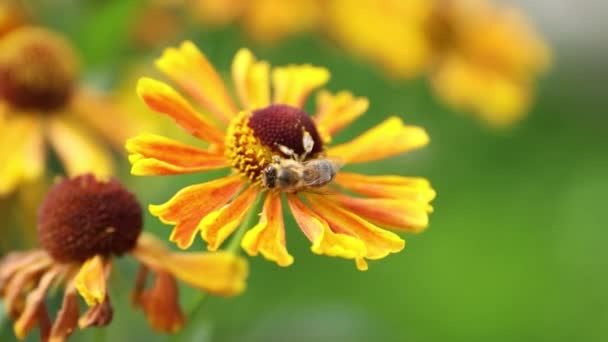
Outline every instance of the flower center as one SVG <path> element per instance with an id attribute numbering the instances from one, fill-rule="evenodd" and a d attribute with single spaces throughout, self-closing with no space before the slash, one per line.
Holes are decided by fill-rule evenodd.
<path id="1" fill-rule="evenodd" d="M 97 180 L 93 175 L 88 174 L 61 181 L 50 190 L 40 208 L 38 220 L 38 233 L 41 244 L 54 259 L 65 262 L 83 261 L 95 255 L 120 255 L 132 249 L 142 229 L 142 212 L 141 207 L 134 195 L 126 190 L 120 183 L 115 180 L 105 182 Z"/>
<path id="2" fill-rule="evenodd" d="M 265 108 L 252 111 L 243 111 L 230 123 L 226 138 L 226 153 L 235 168 L 254 182 L 259 182 L 264 168 L 272 162 L 273 157 L 290 158 L 301 160 L 316 158 L 323 150 L 323 144 L 314 122 L 302 109 L 286 105 L 275 104 Z"/>
<path id="3" fill-rule="evenodd" d="M 62 37 L 55 33 L 40 28 L 30 27 L 24 27 L 15 30 L 0 39 L 0 97 L 17 109 L 30 110 L 37 110 L 48 112 L 64 106 L 68 101 L 72 93 L 77 71 L 77 63 L 74 51 Z"/>

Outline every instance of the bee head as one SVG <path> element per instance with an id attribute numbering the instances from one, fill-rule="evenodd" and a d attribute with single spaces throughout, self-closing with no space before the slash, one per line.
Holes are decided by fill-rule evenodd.
<path id="1" fill-rule="evenodd" d="M 273 188 L 276 186 L 277 174 L 277 169 L 275 165 L 274 164 L 270 164 L 265 168 L 264 169 L 262 173 L 262 181 L 265 187 L 269 188 Z"/>

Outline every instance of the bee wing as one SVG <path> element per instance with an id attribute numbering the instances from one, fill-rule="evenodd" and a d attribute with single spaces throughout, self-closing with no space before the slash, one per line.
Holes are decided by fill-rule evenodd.
<path id="1" fill-rule="evenodd" d="M 304 163 L 304 172 L 302 181 L 307 186 L 318 187 L 323 186 L 331 182 L 340 168 L 344 163 L 337 159 L 331 158 L 325 158 L 309 161 Z"/>

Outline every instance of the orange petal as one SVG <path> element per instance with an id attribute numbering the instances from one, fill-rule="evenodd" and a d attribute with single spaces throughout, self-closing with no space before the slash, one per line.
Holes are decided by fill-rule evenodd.
<path id="1" fill-rule="evenodd" d="M 48 137 L 60 158 L 67 173 L 71 176 L 87 173 L 93 173 L 102 178 L 106 178 L 112 175 L 113 169 L 113 164 L 111 155 L 109 150 L 105 149 L 101 143 L 95 140 L 91 133 L 87 131 L 84 127 L 73 121 L 63 117 L 57 116 L 48 121 Z"/>
<path id="2" fill-rule="evenodd" d="M 12 192 L 20 183 L 41 177 L 45 167 L 45 153 L 41 123 L 35 116 L 24 115 L 8 119 L 0 119 L 0 196 Z"/>
<path id="3" fill-rule="evenodd" d="M 367 250 L 365 258 L 370 259 L 380 259 L 385 257 L 390 253 L 395 253 L 401 251 L 405 246 L 405 241 L 395 234 L 386 230 L 380 228 L 333 202 L 323 195 L 307 194 L 306 197 L 313 210 L 328 222 L 333 231 L 354 236 L 361 240 L 365 243 Z"/>
<path id="4" fill-rule="evenodd" d="M 234 57 L 232 67 L 232 75 L 235 86 L 243 108 L 252 109 L 265 107 L 270 104 L 270 90 L 269 75 L 270 65 L 264 61 L 257 61 L 254 55 L 247 49 L 240 49 Z"/>
<path id="5" fill-rule="evenodd" d="M 185 41 L 177 48 L 170 48 L 166 49 L 161 57 L 156 62 L 157 67 L 173 80 L 204 108 L 213 114 L 224 123 L 228 123 L 236 114 L 237 110 L 228 93 L 220 76 L 209 62 L 204 54 L 190 41 Z"/>
<path id="6" fill-rule="evenodd" d="M 153 110 L 167 115 L 175 120 L 178 125 L 193 135 L 201 139 L 223 147 L 224 137 L 223 132 L 193 108 L 190 103 L 171 87 L 164 83 L 150 78 L 141 78 L 137 85 L 137 92 L 147 106 Z"/>
<path id="7" fill-rule="evenodd" d="M 362 241 L 350 235 L 333 232 L 326 221 L 306 207 L 295 194 L 288 194 L 288 202 L 292 213 L 296 221 L 306 236 L 313 244 L 310 249 L 315 253 L 352 259 L 365 257 L 366 252 L 366 246 Z"/>
<path id="8" fill-rule="evenodd" d="M 405 199 L 387 198 L 358 198 L 340 194 L 330 196 L 332 200 L 336 201 L 339 205 L 364 218 L 382 226 L 387 226 L 399 230 L 411 232 L 419 232 L 425 229 L 428 224 L 428 214 L 433 210 L 427 201 L 414 201 Z"/>
<path id="9" fill-rule="evenodd" d="M 137 245 L 132 254 L 145 265 L 153 269 L 167 271 L 177 278 L 197 288 L 216 295 L 231 296 L 241 293 L 245 287 L 245 282 L 248 272 L 246 260 L 231 253 L 220 251 L 212 253 L 177 253 L 169 251 L 162 242 L 150 234 L 142 234 L 138 240 Z"/>
<path id="10" fill-rule="evenodd" d="M 289 65 L 291 66 L 273 68 L 272 77 L 274 89 L 274 96 L 273 103 L 284 104 L 300 107 L 303 107 L 309 94 L 315 89 L 324 85 L 330 79 L 330 74 L 327 69 L 310 65 Z"/>
<path id="11" fill-rule="evenodd" d="M 241 246 L 249 255 L 254 256 L 260 253 L 267 259 L 275 262 L 280 266 L 290 266 L 293 262 L 293 258 L 287 251 L 285 239 L 285 232 L 283 222 L 280 194 L 276 192 L 271 192 L 266 197 L 261 217 L 259 223 L 248 231 L 246 233 L 241 242 Z"/>
<path id="12" fill-rule="evenodd" d="M 84 262 L 74 279 L 74 283 L 76 288 L 80 294 L 86 301 L 87 305 L 92 306 L 99 304 L 105 299 L 107 290 L 107 278 L 111 269 L 111 261 L 104 261 L 103 257 L 99 255 L 95 255 Z"/>
<path id="13" fill-rule="evenodd" d="M 376 198 L 390 198 L 422 203 L 427 203 L 434 199 L 436 193 L 431 187 L 429 182 L 426 178 L 405 177 L 392 175 L 372 176 L 360 174 L 343 172 L 339 172 L 335 177 L 334 182 L 344 188 L 357 193 Z"/>
<path id="14" fill-rule="evenodd" d="M 47 292 L 52 283 L 59 275 L 62 270 L 62 267 L 54 267 L 44 274 L 37 286 L 33 291 L 28 294 L 24 310 L 23 312 L 14 324 L 14 331 L 17 338 L 23 340 L 39 320 L 38 319 L 40 314 L 40 310 L 44 304 L 44 300 Z"/>
<path id="15" fill-rule="evenodd" d="M 228 167 L 227 161 L 222 152 L 213 152 L 184 144 L 162 136 L 151 134 L 142 134 L 130 139 L 126 141 L 125 147 L 129 153 L 129 159 L 132 164 L 131 174 L 136 175 L 161 175 L 189 173 Z"/>
<path id="16" fill-rule="evenodd" d="M 179 292 L 176 281 L 169 273 L 163 272 L 158 272 L 151 288 L 147 290 L 142 294 L 140 303 L 145 313 L 151 327 L 157 331 L 174 333 L 180 330 L 184 324 L 186 319 L 179 305 Z"/>
<path id="17" fill-rule="evenodd" d="M 429 137 L 423 128 L 415 126 L 405 126 L 399 117 L 392 117 L 347 143 L 329 148 L 328 155 L 339 157 L 346 163 L 355 163 L 372 161 L 382 159 L 406 152 L 426 145 L 429 141 Z"/>
<path id="18" fill-rule="evenodd" d="M 101 327 L 106 326 L 110 324 L 113 318 L 113 309 L 111 305 L 109 296 L 107 294 L 102 302 L 91 307 L 89 309 L 78 321 L 78 326 L 83 329 L 93 326 L 97 327 Z"/>
<path id="19" fill-rule="evenodd" d="M 78 296 L 76 290 L 73 285 L 69 285 L 65 291 L 62 304 L 51 330 L 50 335 L 50 341 L 65 341 L 72 334 L 78 323 L 79 309 Z"/>
<path id="20" fill-rule="evenodd" d="M 334 135 L 340 130 L 348 125 L 363 114 L 369 108 L 369 101 L 365 98 L 361 97 L 357 98 L 353 97 L 352 93 L 346 91 L 342 91 L 334 95 L 327 91 L 321 91 L 317 96 L 317 110 L 314 119 L 321 131 L 330 137 Z"/>
<path id="21" fill-rule="evenodd" d="M 230 203 L 215 211 L 206 216 L 201 222 L 199 226 L 202 237 L 208 244 L 208 249 L 212 251 L 217 250 L 222 243 L 236 230 L 250 210 L 259 191 L 256 186 L 250 186 Z"/>
<path id="22" fill-rule="evenodd" d="M 183 249 L 187 248 L 191 245 L 198 230 L 198 226 L 201 220 L 210 213 L 218 209 L 228 202 L 243 186 L 243 181 L 240 175 L 236 174 L 208 182 L 187 187 L 181 190 L 165 203 L 160 205 L 150 205 L 149 210 L 153 215 L 158 217 L 163 222 L 167 224 L 174 224 L 175 226 L 171 235 L 170 241 L 176 242 L 179 247 Z"/>

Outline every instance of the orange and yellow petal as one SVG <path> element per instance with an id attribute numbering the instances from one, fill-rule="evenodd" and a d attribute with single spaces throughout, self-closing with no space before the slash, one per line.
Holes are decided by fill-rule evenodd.
<path id="1" fill-rule="evenodd" d="M 254 55 L 247 49 L 240 49 L 236 54 L 233 60 L 232 69 L 232 76 L 238 96 L 243 108 L 248 109 L 253 109 L 267 107 L 270 103 L 270 83 L 269 79 L 270 69 L 270 65 L 265 61 L 257 61 Z"/>
<path id="2" fill-rule="evenodd" d="M 62 267 L 54 267 L 43 274 L 35 289 L 28 294 L 26 301 L 24 310 L 14 324 L 14 332 L 18 339 L 23 340 L 39 321 L 39 317 L 46 314 L 46 309 L 44 305 L 46 294 L 49 288 L 62 271 Z"/>
<path id="3" fill-rule="evenodd" d="M 50 333 L 50 337 L 49 341 L 65 341 L 72 333 L 78 324 L 79 308 L 78 295 L 75 288 L 69 284 L 65 291 L 61 307 L 54 322 Z"/>
<path id="4" fill-rule="evenodd" d="M 214 124 L 197 111 L 194 108 L 189 102 L 171 87 L 165 83 L 148 78 L 141 78 L 137 85 L 137 92 L 147 106 L 157 112 L 165 114 L 174 119 L 177 124 L 193 135 L 203 140 L 219 146 L 223 146 L 224 134 Z"/>
<path id="5" fill-rule="evenodd" d="M 132 165 L 131 172 L 134 175 L 164 175 L 190 173 L 229 167 L 228 163 L 222 152 L 212 152 L 185 144 L 162 136 L 151 134 L 142 134 L 126 141 L 125 147 L 129 154 L 129 159 Z"/>
<path id="6" fill-rule="evenodd" d="M 285 239 L 285 233 L 283 221 L 280 194 L 277 192 L 271 192 L 267 194 L 259 223 L 248 231 L 246 233 L 241 242 L 242 247 L 250 256 L 254 256 L 260 253 L 267 259 L 275 262 L 280 266 L 288 266 L 292 264 L 294 260 L 292 256 L 287 251 Z"/>
<path id="7" fill-rule="evenodd" d="M 233 201 L 219 209 L 207 215 L 200 223 L 199 228 L 202 237 L 208 244 L 207 248 L 211 251 L 217 250 L 220 246 L 239 226 L 251 208 L 258 194 L 259 190 L 256 186 L 251 186 L 237 196 Z"/>
<path id="8" fill-rule="evenodd" d="M 187 187 L 181 190 L 165 203 L 160 205 L 150 205 L 149 209 L 151 213 L 165 223 L 175 225 L 170 240 L 174 242 L 182 249 L 188 248 L 192 243 L 199 228 L 199 224 L 202 219 L 210 213 L 220 208 L 236 195 L 243 185 L 243 181 L 241 176 L 237 174 L 208 182 Z"/>
<path id="9" fill-rule="evenodd" d="M 74 279 L 74 286 L 89 306 L 93 306 L 101 303 L 105 299 L 107 291 L 107 278 L 110 271 L 111 263 L 99 255 L 95 255 L 84 262 L 80 268 Z"/>
<path id="10" fill-rule="evenodd" d="M 318 215 L 306 207 L 304 203 L 293 193 L 288 196 L 288 203 L 296 222 L 307 237 L 312 243 L 311 249 L 314 254 L 322 254 L 334 257 L 339 257 L 351 259 L 363 258 L 366 254 L 366 247 L 364 242 L 350 235 L 333 232 L 326 221 Z"/>
<path id="11" fill-rule="evenodd" d="M 158 239 L 149 234 L 141 234 L 136 247 L 133 251 L 133 255 L 145 265 L 153 269 L 167 271 L 177 278 L 197 288 L 216 295 L 231 296 L 239 294 L 245 289 L 248 272 L 248 267 L 245 259 L 234 254 L 221 251 L 210 253 L 206 252 L 200 253 L 177 253 L 169 251 Z"/>
<path id="12" fill-rule="evenodd" d="M 306 197 L 312 209 L 320 216 L 327 221 L 331 228 L 336 232 L 351 235 L 361 240 L 365 243 L 367 250 L 365 257 L 367 259 L 380 259 L 385 257 L 391 253 L 396 253 L 402 250 L 405 246 L 405 241 L 395 234 L 386 230 L 380 228 L 366 220 L 335 203 L 329 200 L 324 196 L 313 194 L 307 194 Z M 357 265 L 363 264 L 360 260 Z"/>
<path id="13" fill-rule="evenodd" d="M 428 216 L 432 209 L 428 201 L 416 201 L 404 199 L 386 198 L 359 198 L 341 194 L 330 195 L 330 198 L 344 208 L 356 214 L 361 217 L 381 226 L 389 227 L 393 229 L 411 232 L 419 232 L 425 229 L 428 225 Z"/>
<path id="14" fill-rule="evenodd" d="M 383 159 L 389 157 L 419 148 L 424 146 L 429 142 L 429 138 L 425 130 L 421 127 L 404 125 L 401 119 L 397 117 L 391 117 L 380 124 L 367 131 L 351 141 L 347 143 L 332 147 L 328 149 L 328 155 L 338 157 L 346 163 L 355 163 L 366 162 Z"/>
<path id="15" fill-rule="evenodd" d="M 10 118 L 4 118 L 0 117 L 0 196 L 10 193 L 23 182 L 39 178 L 44 171 L 45 155 L 41 122 L 34 117 L 27 115 Z"/>
<path id="16" fill-rule="evenodd" d="M 158 331 L 174 333 L 180 330 L 184 324 L 186 319 L 179 305 L 179 292 L 177 284 L 175 280 L 170 274 L 161 271 L 157 273 L 151 288 L 143 292 L 139 301 L 139 305 L 141 305 L 152 328 Z"/>
<path id="17" fill-rule="evenodd" d="M 206 110 L 215 115 L 217 119 L 226 124 L 237 114 L 237 109 L 230 97 L 220 76 L 202 52 L 191 41 L 185 41 L 177 48 L 171 48 L 165 49 L 164 53 L 156 62 L 157 67 L 182 88 Z"/>
<path id="18" fill-rule="evenodd" d="M 292 65 L 284 67 L 277 67 L 272 70 L 272 79 L 274 90 L 274 94 L 273 103 L 290 105 L 302 108 L 306 101 L 309 94 L 314 90 L 324 85 L 330 79 L 330 74 L 327 69 L 310 65 Z"/>
<path id="19" fill-rule="evenodd" d="M 321 132 L 325 135 L 324 139 L 327 143 L 332 136 L 362 115 L 369 108 L 369 101 L 365 98 L 355 98 L 350 92 L 342 91 L 336 94 L 332 94 L 328 91 L 323 90 L 317 96 L 317 112 L 313 118 Z"/>
<path id="20" fill-rule="evenodd" d="M 92 326 L 99 327 L 106 326 L 111 323 L 113 316 L 113 309 L 110 302 L 110 298 L 107 294 L 102 302 L 91 307 L 87 311 L 83 316 L 79 318 L 78 323 L 79 328 L 84 329 Z"/>
<path id="21" fill-rule="evenodd" d="M 85 173 L 92 173 L 101 178 L 106 178 L 112 175 L 113 171 L 113 164 L 111 155 L 109 150 L 105 149 L 92 135 L 85 127 L 66 117 L 57 116 L 50 119 L 48 123 L 47 132 L 48 138 L 62 162 L 67 174 L 73 176 Z"/>
<path id="22" fill-rule="evenodd" d="M 333 181 L 345 189 L 367 196 L 377 198 L 390 198 L 421 203 L 428 203 L 437 195 L 427 179 L 418 177 L 407 177 L 392 175 L 373 176 L 361 174 L 344 172 L 339 172 Z"/>

